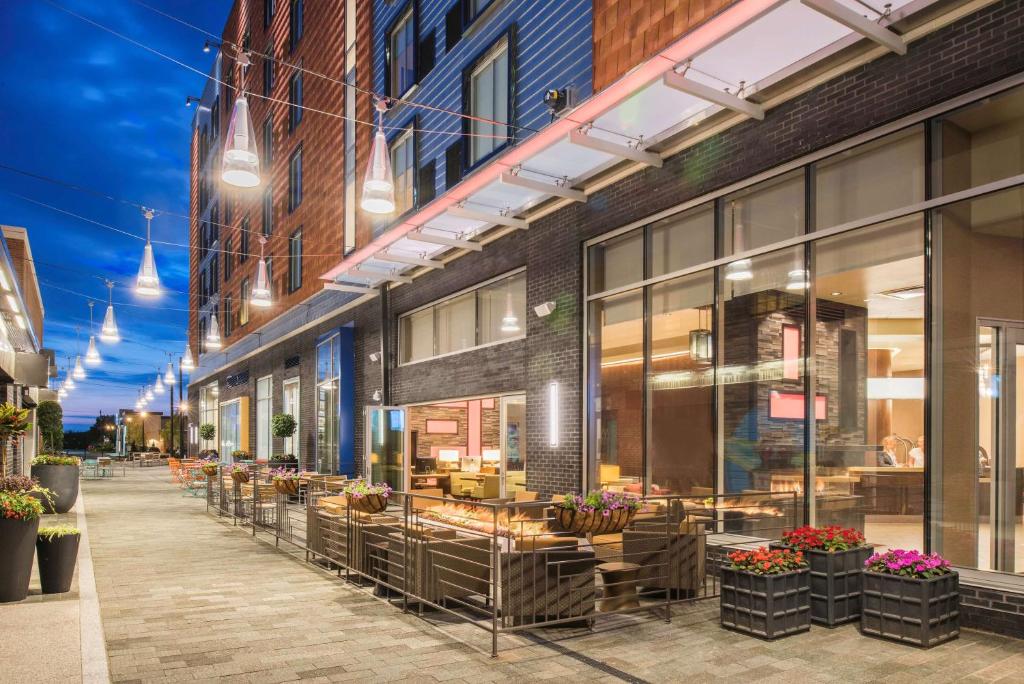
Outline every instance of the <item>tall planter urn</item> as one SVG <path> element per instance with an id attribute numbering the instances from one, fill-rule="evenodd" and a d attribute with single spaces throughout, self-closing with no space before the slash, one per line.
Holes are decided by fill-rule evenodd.
<path id="1" fill-rule="evenodd" d="M 55 513 L 59 514 L 66 513 L 74 506 L 79 494 L 79 478 L 80 472 L 77 460 L 72 457 L 64 457 L 76 461 L 75 463 L 60 464 L 52 463 L 34 463 L 31 467 L 31 476 L 37 479 L 40 487 L 47 489 L 52 493 L 52 504 L 45 496 L 41 499 L 46 513 L 51 514 Z"/>
<path id="2" fill-rule="evenodd" d="M 728 555 L 732 563 L 721 567 L 720 621 L 724 628 L 770 640 L 808 631 L 810 627 L 810 571 L 801 555 L 787 550 L 768 550 L 763 547 L 754 551 L 738 551 Z"/>
<path id="3" fill-rule="evenodd" d="M 54 535 L 48 535 L 42 532 L 37 538 L 36 543 L 39 565 L 39 571 L 42 593 L 46 594 L 63 593 L 70 591 L 78 554 L 80 542 L 80 533 L 76 530 L 72 532 Z"/>
<path id="4" fill-rule="evenodd" d="M 35 550 L 35 543 L 40 520 L 36 517 L 28 520 L 0 518 L 0 603 L 20 601 L 27 597 Z"/>

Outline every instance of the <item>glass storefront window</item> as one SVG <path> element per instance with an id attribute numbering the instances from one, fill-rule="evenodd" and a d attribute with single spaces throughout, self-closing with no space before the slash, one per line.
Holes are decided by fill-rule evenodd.
<path id="1" fill-rule="evenodd" d="M 477 293 L 479 344 L 485 344 L 524 336 L 526 328 L 526 275 L 521 273 L 514 276 L 480 288 Z"/>
<path id="2" fill-rule="evenodd" d="M 337 474 L 339 463 L 339 437 L 340 405 L 339 382 L 340 349 L 339 336 L 335 335 L 317 345 L 317 402 L 316 409 L 317 431 L 317 469 L 319 473 Z"/>
<path id="3" fill-rule="evenodd" d="M 637 230 L 615 237 L 592 246 L 589 250 L 588 275 L 590 293 L 594 293 L 625 286 L 641 281 L 643 276 L 644 239 L 642 231 Z"/>
<path id="4" fill-rule="evenodd" d="M 1004 93 L 994 96 L 955 111 L 942 118 L 936 127 L 935 154 L 936 188 L 944 195 L 1024 173 L 1024 87 L 1019 87 Z"/>
<path id="5" fill-rule="evenodd" d="M 221 404 L 220 409 L 220 425 L 219 429 L 220 451 L 222 458 L 229 462 L 234 460 L 233 453 L 241 447 L 241 400 L 235 400 Z"/>
<path id="6" fill-rule="evenodd" d="M 708 271 L 660 283 L 648 289 L 651 330 L 647 390 L 647 441 L 649 494 L 708 495 L 714 493 L 714 355 L 713 328 L 714 273 Z"/>
<path id="7" fill-rule="evenodd" d="M 656 277 L 701 264 L 715 259 L 714 218 L 714 203 L 709 203 L 674 216 L 659 221 L 651 225 L 648 243 L 648 255 L 651 277 Z"/>
<path id="8" fill-rule="evenodd" d="M 814 503 L 817 525 L 836 524 L 861 530 L 872 543 L 889 548 L 923 548 L 923 522 L 927 440 L 924 436 L 925 364 L 924 316 L 925 312 L 924 224 L 920 214 L 814 242 L 816 303 L 815 336 L 816 396 L 823 400 L 816 423 Z"/>
<path id="9" fill-rule="evenodd" d="M 798 247 L 767 254 L 751 260 L 751 278 L 743 281 L 729 280 L 723 268 L 720 281 L 721 297 L 718 350 L 721 361 L 717 370 L 720 395 L 719 432 L 722 443 L 721 490 L 727 494 L 751 491 L 791 491 L 797 482 L 802 484 L 805 458 L 805 419 L 801 401 L 804 391 L 803 339 L 806 334 L 806 286 L 792 287 L 793 264 L 802 263 L 803 247 Z M 797 400 L 797 411 L 791 408 L 794 396 Z"/>
<path id="10" fill-rule="evenodd" d="M 270 459 L 271 453 L 272 377 L 267 376 L 257 380 L 256 389 L 256 457 L 260 459 Z"/>
<path id="11" fill-rule="evenodd" d="M 845 151 L 812 166 L 814 185 L 815 229 L 822 230 L 919 202 L 924 201 L 925 143 L 922 125 L 911 128 Z"/>
<path id="12" fill-rule="evenodd" d="M 219 431 L 218 407 L 218 397 L 219 393 L 218 384 L 215 382 L 200 388 L 199 425 L 209 424 L 214 426 L 217 431 Z M 215 450 L 219 448 L 216 434 L 212 440 L 205 440 L 200 437 L 199 446 L 200 450 Z M 221 455 L 227 456 L 230 454 L 223 454 Z"/>
<path id="13" fill-rule="evenodd" d="M 798 169 L 728 195 L 721 202 L 723 232 L 722 236 L 723 252 L 725 256 L 765 246 L 804 234 L 805 230 L 805 213 L 804 170 Z"/>
<path id="14" fill-rule="evenodd" d="M 591 408 L 589 432 L 600 485 L 638 493 L 642 491 L 643 465 L 643 346 L 644 303 L 642 290 L 638 290 L 592 302 L 589 314 L 589 356 L 592 370 L 589 376 Z"/>

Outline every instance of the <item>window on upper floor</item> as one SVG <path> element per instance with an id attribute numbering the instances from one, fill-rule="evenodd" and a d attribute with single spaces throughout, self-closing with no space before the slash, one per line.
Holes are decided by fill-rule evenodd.
<path id="1" fill-rule="evenodd" d="M 301 144 L 292 154 L 289 160 L 289 181 L 288 204 L 288 211 L 292 212 L 301 204 L 303 197 L 302 174 L 302 148 Z"/>
<path id="2" fill-rule="evenodd" d="M 410 125 L 393 140 L 390 147 L 392 170 L 394 178 L 395 198 L 395 214 L 400 216 L 412 208 L 415 203 L 415 132 L 414 125 Z"/>
<path id="3" fill-rule="evenodd" d="M 223 269 L 224 277 L 225 281 L 229 280 L 232 274 L 235 257 L 233 247 L 233 241 L 230 237 L 225 240 L 222 255 L 224 264 Z"/>
<path id="4" fill-rule="evenodd" d="M 220 100 L 218 95 L 211 106 L 210 116 L 211 139 L 216 142 L 219 138 L 220 122 Z"/>
<path id="5" fill-rule="evenodd" d="M 293 292 L 301 288 L 302 284 L 302 228 L 300 227 L 292 233 L 289 242 L 289 271 L 288 280 L 289 292 Z"/>
<path id="6" fill-rule="evenodd" d="M 468 121 L 469 132 L 473 134 L 469 139 L 469 154 L 468 165 L 473 166 L 506 145 L 508 141 L 508 123 L 510 116 L 510 62 L 508 38 L 504 37 L 488 50 L 469 71 L 465 80 L 465 111 L 475 118 Z"/>
<path id="7" fill-rule="evenodd" d="M 268 183 L 267 187 L 264 189 L 262 203 L 262 231 L 264 236 L 271 236 L 273 229 L 273 195 L 272 186 Z"/>
<path id="8" fill-rule="evenodd" d="M 389 32 L 387 58 L 388 94 L 393 97 L 401 97 L 409 91 L 416 82 L 416 55 L 415 16 L 413 3 L 409 3 L 407 9 L 402 13 Z"/>
<path id="9" fill-rule="evenodd" d="M 230 296 L 226 296 L 223 302 L 222 321 L 223 331 L 223 336 L 227 337 L 232 334 L 233 322 L 232 299 Z"/>
<path id="10" fill-rule="evenodd" d="M 239 325 L 243 326 L 247 324 L 249 320 L 249 300 L 250 294 L 249 279 L 245 277 L 241 282 L 240 286 L 239 315 Z"/>
<path id="11" fill-rule="evenodd" d="M 264 170 L 269 171 L 273 158 L 273 115 L 269 114 L 263 122 L 262 135 L 262 142 L 264 157 Z"/>
<path id="12" fill-rule="evenodd" d="M 271 24 L 275 14 L 276 8 L 276 0 L 264 0 L 263 7 L 264 27 L 269 27 Z"/>
<path id="13" fill-rule="evenodd" d="M 233 197 L 229 195 L 223 198 L 224 216 L 224 224 L 229 225 L 232 221 L 234 204 Z"/>
<path id="14" fill-rule="evenodd" d="M 200 351 L 205 353 L 206 349 L 207 325 L 206 318 L 199 318 L 199 337 Z"/>
<path id="15" fill-rule="evenodd" d="M 303 110 L 303 72 L 297 70 L 291 78 L 289 82 L 289 102 L 291 106 L 289 108 L 289 133 L 293 132 L 302 120 Z"/>
<path id="16" fill-rule="evenodd" d="M 250 236 L 251 232 L 250 227 L 250 220 L 248 216 L 242 218 L 241 223 L 239 241 L 239 263 L 242 263 L 246 261 L 248 257 L 250 248 Z"/>
<path id="17" fill-rule="evenodd" d="M 210 292 L 211 296 L 219 291 L 219 273 L 220 267 L 218 258 L 213 258 L 210 263 Z"/>
<path id="18" fill-rule="evenodd" d="M 273 44 L 267 46 L 264 57 L 261 57 L 263 64 L 263 94 L 266 98 L 270 96 L 275 82 L 275 64 L 273 60 Z"/>
<path id="19" fill-rule="evenodd" d="M 294 51 L 303 35 L 304 27 L 304 0 L 290 0 L 289 24 L 290 34 L 289 40 L 290 50 Z"/>

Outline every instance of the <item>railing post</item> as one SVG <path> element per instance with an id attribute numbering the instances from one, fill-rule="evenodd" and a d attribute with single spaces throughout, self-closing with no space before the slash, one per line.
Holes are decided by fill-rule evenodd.
<path id="1" fill-rule="evenodd" d="M 681 540 L 681 533 L 680 527 L 684 518 L 682 513 L 683 507 L 682 500 L 675 499 L 666 501 L 666 523 L 665 534 L 666 550 L 665 597 L 665 623 L 671 623 L 671 605 L 673 589 L 673 575 L 675 568 L 673 561 L 673 549 L 675 540 L 673 536 L 673 503 L 679 504 L 681 521 L 676 527 L 676 533 Z"/>
<path id="2" fill-rule="evenodd" d="M 409 541 L 410 527 L 412 523 L 411 514 L 411 499 L 407 494 L 403 494 L 403 564 L 404 568 L 403 575 L 403 613 L 408 613 L 408 589 L 410 568 L 409 557 Z"/>
<path id="3" fill-rule="evenodd" d="M 498 531 L 500 522 L 498 506 L 502 504 L 496 504 L 492 509 L 492 602 L 492 618 L 491 622 L 492 640 L 492 658 L 498 658 L 498 624 L 501 574 L 500 569 L 500 551 Z"/>
<path id="4" fill-rule="evenodd" d="M 250 514 L 252 531 L 252 536 L 255 537 L 256 533 L 257 520 L 258 502 L 260 501 L 259 480 L 259 473 L 258 468 L 254 473 L 250 467 L 250 478 L 252 482 L 252 501 L 250 510 Z"/>

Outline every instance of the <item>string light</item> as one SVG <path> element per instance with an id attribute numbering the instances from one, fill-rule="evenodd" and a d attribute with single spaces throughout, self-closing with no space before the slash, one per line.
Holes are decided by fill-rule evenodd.
<path id="1" fill-rule="evenodd" d="M 250 303 L 254 306 L 260 308 L 265 308 L 270 307 L 272 303 L 271 291 L 268 278 L 266 262 L 264 256 L 264 247 L 266 239 L 261 236 L 260 241 L 260 259 L 257 265 L 257 272 L 256 279 L 251 291 Z"/>
<path id="2" fill-rule="evenodd" d="M 172 363 L 169 360 L 166 371 L 164 375 L 164 383 L 169 386 L 174 385 L 176 382 L 175 373 L 174 375 Z"/>
<path id="3" fill-rule="evenodd" d="M 151 223 L 154 213 L 152 209 L 144 209 L 143 214 L 146 219 L 146 242 L 137 278 L 136 293 L 145 297 L 155 297 L 160 295 L 160 284 L 155 262 L 151 240 Z"/>
<path id="4" fill-rule="evenodd" d="M 162 395 L 164 392 L 164 386 L 162 377 L 158 372 L 156 379 L 153 389 L 155 395 Z"/>
<path id="5" fill-rule="evenodd" d="M 80 355 L 76 357 L 73 373 L 74 378 L 78 380 L 84 380 L 86 377 L 86 373 L 82 364 L 82 359 Z"/>
<path id="6" fill-rule="evenodd" d="M 145 397 L 148 402 L 154 400 L 154 392 L 152 386 L 147 386 L 145 392 Z"/>
<path id="7" fill-rule="evenodd" d="M 186 371 L 191 371 L 195 369 L 195 364 L 190 344 L 186 343 L 185 352 L 181 362 L 181 368 Z"/>

